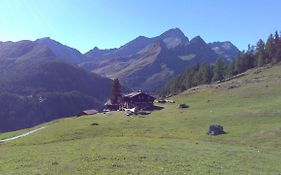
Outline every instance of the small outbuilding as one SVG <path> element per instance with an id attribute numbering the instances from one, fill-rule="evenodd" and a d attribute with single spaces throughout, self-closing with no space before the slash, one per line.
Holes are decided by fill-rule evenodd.
<path id="1" fill-rule="evenodd" d="M 81 112 L 76 116 L 80 117 L 78 116 L 89 115 L 94 115 L 98 113 L 98 111 L 94 109 L 88 109 L 90 110 L 85 110 Z"/>

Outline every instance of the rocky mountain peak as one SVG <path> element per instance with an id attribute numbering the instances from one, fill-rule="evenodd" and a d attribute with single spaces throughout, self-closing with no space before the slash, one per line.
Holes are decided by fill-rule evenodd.
<path id="1" fill-rule="evenodd" d="M 165 32 L 158 37 L 163 40 L 163 41 L 166 45 L 168 49 L 173 49 L 178 46 L 181 45 L 185 45 L 189 43 L 189 40 L 179 28 L 175 28 L 171 29 Z"/>
<path id="2" fill-rule="evenodd" d="M 212 49 L 214 51 L 221 56 L 225 58 L 229 61 L 230 61 L 235 57 L 237 56 L 239 52 L 240 52 L 238 48 L 229 41 L 220 42 L 216 41 L 218 42 L 209 43 L 209 45 Z"/>
<path id="3" fill-rule="evenodd" d="M 35 43 L 42 46 L 48 47 L 56 56 L 57 57 L 63 60 L 71 62 L 76 64 L 86 59 L 85 58 L 77 49 L 76 49 L 60 43 L 60 42 L 54 40 L 49 37 L 44 37 L 46 38 L 42 38 L 35 41 L 33 42 Z"/>
<path id="4" fill-rule="evenodd" d="M 200 37 L 202 36 L 198 36 L 194 37 L 193 39 L 191 39 L 190 43 L 193 44 L 206 44 L 206 42 Z"/>
<path id="5" fill-rule="evenodd" d="M 159 36 L 161 37 L 160 38 L 164 39 L 163 38 L 171 37 L 186 38 L 185 34 L 178 28 L 173 28 L 168 30 Z"/>

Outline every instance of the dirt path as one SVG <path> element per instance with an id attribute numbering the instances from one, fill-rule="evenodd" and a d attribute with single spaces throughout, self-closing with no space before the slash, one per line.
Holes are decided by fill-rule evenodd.
<path id="1" fill-rule="evenodd" d="M 23 137 L 28 136 L 30 134 L 34 133 L 38 131 L 47 128 L 43 126 L 44 127 L 42 127 L 35 129 L 23 134 L 9 138 L 1 140 L 0 138 L 0 143 L 1 143 L 13 140 Z"/>

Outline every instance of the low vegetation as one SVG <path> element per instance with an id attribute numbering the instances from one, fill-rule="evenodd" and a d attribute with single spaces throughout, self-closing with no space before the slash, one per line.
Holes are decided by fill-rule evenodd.
<path id="1" fill-rule="evenodd" d="M 85 117 L 61 119 L 45 124 L 46 128 L 23 138 L 0 144 L 0 174 L 28 174 L 32 175 L 45 174 L 68 174 L 181 174 L 266 174 L 280 174 L 281 154 L 281 137 L 281 113 L 280 109 L 281 101 L 280 87 L 281 83 L 281 66 L 273 66 L 272 68 L 252 69 L 247 71 L 245 76 L 218 84 L 204 85 L 191 89 L 171 98 L 175 103 L 158 104 L 165 108 L 141 117 L 127 117 L 121 112 L 114 112 Z M 217 123 L 223 126 L 226 134 L 218 136 L 211 136 L 207 135 L 209 127 L 212 123 Z M 0 134 L 0 139 L 7 138 L 27 131 L 23 130 L 9 133 Z M 186 104 L 190 107 L 184 110 L 178 108 L 179 104 Z M 96 122 L 99 125 L 91 125 Z"/>

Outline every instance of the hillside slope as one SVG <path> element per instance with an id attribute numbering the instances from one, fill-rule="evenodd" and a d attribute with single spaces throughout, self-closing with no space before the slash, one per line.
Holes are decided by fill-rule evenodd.
<path id="1" fill-rule="evenodd" d="M 280 88 L 281 66 L 275 66 L 271 68 L 262 68 L 250 70 L 242 77 L 219 84 L 205 85 L 191 89 L 172 98 L 177 103 L 160 105 L 165 108 L 159 111 L 155 111 L 146 116 L 127 117 L 121 113 L 115 112 L 108 114 L 101 114 L 87 117 L 63 119 L 44 124 L 47 128 L 31 135 L 10 142 L 2 143 L 0 147 L 0 169 L 2 174 L 99 174 L 228 174 L 279 174 L 281 161 L 281 142 L 280 138 L 281 132 L 280 126 L 281 120 L 281 95 Z M 210 123 L 220 123 L 228 134 L 215 137 L 206 135 Z M 27 131 L 23 130 L 9 133 L 0 134 L 0 139 L 7 138 Z M 191 107 L 187 109 L 179 109 L 178 104 L 187 103 Z M 94 121 L 97 125 L 91 125 Z"/>
<path id="2" fill-rule="evenodd" d="M 111 80 L 104 78 L 92 73 L 90 73 L 75 65 L 62 61 L 51 49 L 36 42 L 28 41 L 21 41 L 19 42 L 4 42 L 0 43 L 0 103 L 0 131 L 13 130 L 33 126 L 37 124 L 55 119 L 61 117 L 72 116 L 86 109 L 92 108 L 101 109 L 103 104 L 111 93 Z"/>
<path id="3" fill-rule="evenodd" d="M 111 59 L 107 59 L 97 63 L 95 69 L 95 73 L 100 74 L 104 76 L 113 78 L 116 77 L 120 77 L 123 84 L 134 89 L 145 89 L 150 91 L 154 91 L 158 89 L 161 84 L 165 83 L 168 78 L 178 73 L 185 68 L 185 63 L 178 57 L 173 52 L 169 51 L 163 42 L 159 41 L 152 44 L 148 46 L 142 50 L 136 55 L 125 59 L 123 58 Z M 112 67 L 113 63 L 116 66 Z M 119 62 L 122 61 L 122 64 Z"/>
<path id="4" fill-rule="evenodd" d="M 144 36 L 140 36 L 124 45 L 119 48 L 102 50 L 95 48 L 84 54 L 89 60 L 79 63 L 80 66 L 88 70 L 110 78 L 119 78 L 123 84 L 125 84 L 129 87 L 136 89 L 136 90 L 141 89 L 154 92 L 165 84 L 166 80 L 184 71 L 185 69 L 198 63 L 215 63 L 216 59 L 219 57 L 230 60 L 236 56 L 235 53 L 236 50 L 232 50 L 233 45 L 229 42 L 229 47 L 220 47 L 219 50 L 215 50 L 199 36 L 195 37 L 189 41 L 189 40 L 181 30 L 176 27 L 165 32 L 158 36 L 150 38 Z M 161 51 L 164 49 L 166 54 L 159 54 L 159 46 Z M 226 49 L 233 51 L 229 54 Z M 158 44 L 158 48 L 154 46 Z M 168 62 L 162 60 L 169 60 Z M 160 46 L 159 43 L 163 43 Z"/>

